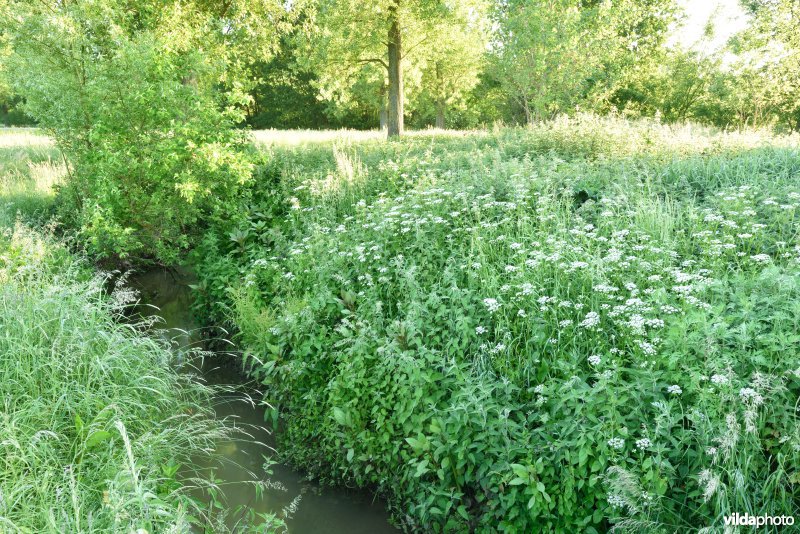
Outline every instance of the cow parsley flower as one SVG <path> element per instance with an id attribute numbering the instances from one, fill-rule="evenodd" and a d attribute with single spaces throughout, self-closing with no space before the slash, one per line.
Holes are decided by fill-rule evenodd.
<path id="1" fill-rule="evenodd" d="M 624 439 L 617 437 L 608 440 L 608 443 L 607 441 L 608 446 L 614 449 L 619 450 L 623 448 L 624 446 Z"/>
<path id="2" fill-rule="evenodd" d="M 489 313 L 493 313 L 500 309 L 501 305 L 496 299 L 492 298 L 484 298 L 483 302 L 489 312 Z"/>
<path id="3" fill-rule="evenodd" d="M 587 314 L 584 319 L 580 324 L 581 327 L 586 328 L 591 328 L 595 327 L 599 324 L 600 320 L 600 315 L 596 312 L 592 311 Z"/>
<path id="4" fill-rule="evenodd" d="M 725 375 L 717 374 L 713 374 L 710 379 L 713 384 L 717 385 L 725 385 L 729 383 L 729 379 Z"/>

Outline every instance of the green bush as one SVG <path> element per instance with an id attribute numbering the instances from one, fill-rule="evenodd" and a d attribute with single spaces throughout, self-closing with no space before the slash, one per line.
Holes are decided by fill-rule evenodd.
<path id="1" fill-rule="evenodd" d="M 8 79 L 15 93 L 25 97 L 24 108 L 55 141 L 70 164 L 68 177 L 59 193 L 61 221 L 76 231 L 92 257 L 131 260 L 156 260 L 166 264 L 177 262 L 218 206 L 225 203 L 240 185 L 250 178 L 252 167 L 245 134 L 233 128 L 243 120 L 243 106 L 248 100 L 244 64 L 267 53 L 283 19 L 291 15 L 279 4 L 233 0 L 225 3 L 115 0 L 48 5 L 12 0 L 0 5 L 0 30 L 9 41 Z"/>

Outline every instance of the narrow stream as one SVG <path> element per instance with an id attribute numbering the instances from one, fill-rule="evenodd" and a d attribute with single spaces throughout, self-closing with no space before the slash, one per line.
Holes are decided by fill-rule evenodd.
<path id="1" fill-rule="evenodd" d="M 218 448 L 225 460 L 220 463 L 200 466 L 213 470 L 223 492 L 225 501 L 232 511 L 244 506 L 258 513 L 274 513 L 279 514 L 300 495 L 296 510 L 287 523 L 292 534 L 362 534 L 396 533 L 400 531 L 391 525 L 383 502 L 374 499 L 366 493 L 340 488 L 321 487 L 286 465 L 274 464 L 270 476 L 263 469 L 263 456 L 275 456 L 276 440 L 264 426 L 264 409 L 250 400 L 247 394 L 231 387 L 231 392 L 222 393 L 214 399 L 214 409 L 218 416 L 235 418 L 237 426 L 244 426 L 253 439 L 219 443 Z M 158 269 L 131 276 L 129 285 L 140 292 L 141 311 L 142 315 L 157 315 L 162 319 L 157 326 L 170 336 L 181 358 L 192 348 L 202 348 L 201 330 L 191 312 L 190 275 Z M 212 386 L 237 386 L 245 380 L 237 370 L 228 365 L 221 365 L 212 357 L 204 359 L 200 370 L 205 381 Z M 273 486 L 258 497 L 252 480 L 269 480 Z M 230 526 L 234 525 L 238 518 L 232 517 Z"/>

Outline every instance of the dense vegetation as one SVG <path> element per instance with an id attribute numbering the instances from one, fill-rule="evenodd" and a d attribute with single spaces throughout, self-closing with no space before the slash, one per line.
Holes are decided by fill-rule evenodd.
<path id="1" fill-rule="evenodd" d="M 503 1 L 465 0 L 450 3 L 433 0 L 400 1 L 397 21 L 401 36 L 403 113 L 406 123 L 415 129 L 427 126 L 473 128 L 500 122 L 517 123 L 590 110 L 602 114 L 614 109 L 628 117 L 659 117 L 668 122 L 692 121 L 726 127 L 775 125 L 795 131 L 800 128 L 797 23 L 797 0 L 741 0 L 741 11 L 751 22 L 731 35 L 725 31 L 725 18 L 737 15 L 730 2 L 723 2 L 710 18 L 702 34 L 674 39 L 689 30 L 681 26 L 690 4 L 664 0 L 598 2 L 570 0 Z M 248 124 L 256 128 L 373 128 L 387 126 L 390 88 L 387 37 L 394 0 L 372 3 L 373 10 L 364 10 L 361 3 L 344 0 L 307 0 L 291 2 L 291 16 L 279 22 L 286 30 L 280 38 L 273 39 L 280 2 L 260 4 L 270 6 L 270 23 L 264 24 L 261 38 L 272 42 L 274 55 L 236 59 L 239 67 L 245 66 L 250 82 L 240 87 Z M 32 123 L 33 117 L 24 114 L 26 90 L 4 86 L 0 67 L 0 125 Z M 224 21 L 260 21 L 250 13 L 243 19 L 236 1 L 221 16 Z M 0 65 L 4 58 L 0 31 Z M 202 27 L 209 22 L 204 17 L 196 26 Z M 207 8 L 209 3 L 193 2 Z"/>
<path id="2" fill-rule="evenodd" d="M 389 496 L 399 521 L 414 531 L 605 531 L 612 525 L 633 532 L 666 532 L 720 526 L 722 516 L 742 509 L 775 515 L 798 514 L 798 351 L 800 272 L 797 248 L 800 162 L 796 140 L 755 133 L 722 135 L 703 130 L 582 117 L 529 129 L 467 135 L 416 136 L 399 143 L 363 141 L 271 148 L 269 160 L 240 202 L 204 238 L 194 255 L 200 279 L 198 310 L 237 327 L 248 368 L 266 384 L 276 420 L 282 425 L 283 455 L 328 481 L 375 488 Z"/>
<path id="3" fill-rule="evenodd" d="M 169 371 L 167 348 L 120 321 L 120 309 L 73 253 L 113 268 L 189 262 L 198 274 L 196 310 L 205 320 L 236 336 L 245 368 L 265 386 L 271 421 L 281 432 L 283 457 L 326 481 L 376 490 L 387 497 L 398 523 L 410 531 L 668 532 L 721 528 L 722 518 L 735 512 L 779 516 L 800 514 L 800 430 L 796 407 L 800 398 L 800 242 L 798 238 L 800 93 L 798 0 L 743 0 L 748 24 L 711 53 L 712 24 L 697 43 L 669 44 L 680 10 L 673 0 L 377 0 L 368 4 L 354 0 L 78 0 L 71 2 L 0 1 L 0 110 L 6 120 L 22 110 L 42 128 L 37 147 L 25 146 L 39 131 L 16 131 L 0 143 L 0 226 L 11 229 L 0 239 L 0 341 L 3 397 L 0 485 L 0 530 L 185 530 L 199 510 L 176 477 L 177 467 L 224 431 L 203 409 L 209 391 Z M 265 126 L 381 126 L 380 132 L 249 134 L 242 124 Z M 404 132 L 406 118 L 413 127 L 437 125 L 429 132 Z M 445 132 L 450 125 L 484 129 Z M 48 226 L 40 235 L 21 228 Z"/>
<path id="4" fill-rule="evenodd" d="M 187 532 L 193 529 L 226 532 L 225 519 L 231 515 L 208 467 L 216 464 L 220 440 L 239 440 L 247 438 L 225 421 L 215 418 L 211 402 L 215 390 L 176 370 L 174 349 L 162 338 L 146 331 L 154 325 L 152 320 L 137 321 L 131 312 L 138 295 L 122 284 L 110 284 L 109 276 L 96 274 L 90 263 L 68 250 L 70 244 L 54 237 L 54 187 L 63 181 L 65 171 L 50 140 L 25 130 L 0 134 L 0 378 L 0 533 L 86 532 Z M 283 532 L 282 522 L 277 516 L 259 517 L 260 532 Z M 251 514 L 244 514 L 240 524 L 251 521 Z"/>
<path id="5" fill-rule="evenodd" d="M 208 389 L 179 376 L 169 365 L 170 351 L 159 343 L 116 321 L 122 310 L 104 296 L 103 283 L 69 255 L 63 246 L 21 228 L 4 231 L 0 240 L 0 386 L 4 403 L 0 411 L 0 456 L 0 529 L 4 532 L 146 532 L 185 531 L 204 512 L 188 493 L 190 478 L 177 479 L 178 470 L 203 454 L 211 454 L 216 440 L 228 432 L 208 412 Z"/>

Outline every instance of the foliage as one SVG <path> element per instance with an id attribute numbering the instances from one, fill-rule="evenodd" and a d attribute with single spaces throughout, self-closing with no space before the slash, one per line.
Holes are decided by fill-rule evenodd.
<path id="1" fill-rule="evenodd" d="M 103 290 L 105 280 L 95 277 L 60 245 L 20 227 L 3 232 L 0 241 L 0 359 L 0 392 L 5 403 L 0 407 L 0 429 L 3 466 L 0 472 L 0 527 L 3 532 L 151 532 L 186 531 L 205 516 L 204 508 L 191 497 L 189 487 L 207 488 L 210 482 L 193 472 L 193 462 L 213 452 L 215 441 L 231 434 L 207 409 L 211 390 L 172 369 L 170 349 L 131 326 L 119 322 L 124 299 L 108 299 Z"/>
<path id="2" fill-rule="evenodd" d="M 797 460 L 797 293 L 800 274 L 796 245 L 798 192 L 792 178 L 799 170 L 796 138 L 772 138 L 761 133 L 726 134 L 582 116 L 525 129 L 462 136 L 412 137 L 400 144 L 371 142 L 272 149 L 271 161 L 232 217 L 206 234 L 196 256 L 200 280 L 197 308 L 238 328 L 246 364 L 266 387 L 289 459 L 327 481 L 375 488 L 388 495 L 399 520 L 412 530 L 601 532 L 612 528 L 656 532 L 719 527 L 723 516 L 741 509 L 795 516 L 800 509 L 795 480 Z"/>
<path id="3" fill-rule="evenodd" d="M 494 74 L 509 95 L 523 111 L 527 122 L 541 121 L 559 113 L 573 112 L 578 105 L 593 104 L 592 100 L 603 99 L 615 88 L 619 77 L 637 67 L 661 46 L 669 24 L 674 15 L 671 2 L 582 2 L 570 0 L 544 0 L 535 2 L 511 1 L 498 3 L 494 16 L 499 32 L 493 64 Z"/>
<path id="4" fill-rule="evenodd" d="M 486 6 L 482 0 L 463 0 L 454 4 L 437 0 L 386 1 L 374 2 L 365 10 L 362 3 L 346 0 L 314 2 L 308 30 L 299 34 L 298 38 L 305 53 L 300 58 L 302 66 L 317 73 L 322 98 L 337 103 L 337 109 L 346 110 L 364 103 L 373 110 L 376 116 L 385 113 L 389 104 L 391 59 L 387 45 L 387 37 L 393 20 L 397 21 L 402 42 L 400 69 L 402 74 L 399 89 L 405 99 L 409 99 L 413 110 L 419 91 L 424 88 L 423 99 L 456 100 L 474 85 L 480 66 L 481 47 L 487 38 L 485 26 Z M 436 64 L 439 64 L 439 76 L 436 78 Z"/>
<path id="5" fill-rule="evenodd" d="M 766 96 L 774 114 L 782 124 L 796 131 L 800 130 L 800 78 L 797 71 L 800 66 L 800 41 L 797 30 L 800 14 L 800 4 L 795 0 L 766 1 L 762 0 L 747 0 L 742 2 L 752 17 L 752 24 L 737 36 L 734 42 L 734 49 L 742 55 L 745 72 L 756 77 L 761 84 L 766 85 L 768 91 Z"/>
<path id="6" fill-rule="evenodd" d="M 55 5 L 10 0 L 5 3 L 3 32 L 10 36 L 13 53 L 7 62 L 13 90 L 26 98 L 25 109 L 53 136 L 71 164 L 71 173 L 60 195 L 66 221 L 76 227 L 90 252 L 99 257 L 137 258 L 148 257 L 172 263 L 186 248 L 209 212 L 250 177 L 252 163 L 244 152 L 244 136 L 231 128 L 242 119 L 241 106 L 246 101 L 245 64 L 269 51 L 285 11 L 281 4 L 228 1 L 224 6 L 204 2 L 140 1 L 69 2 Z M 259 24 L 266 19 L 272 19 L 268 33 Z"/>

